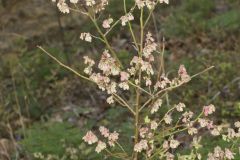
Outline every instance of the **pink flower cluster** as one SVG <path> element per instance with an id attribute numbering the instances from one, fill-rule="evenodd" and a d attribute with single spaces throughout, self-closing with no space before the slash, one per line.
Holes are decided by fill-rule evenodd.
<path id="1" fill-rule="evenodd" d="M 96 152 L 99 153 L 103 150 L 107 148 L 107 144 L 104 142 L 100 140 L 99 141 L 97 137 L 92 131 L 88 131 L 84 137 L 82 139 L 87 143 L 90 145 L 96 143 L 97 143 L 97 145 L 95 149 Z M 107 142 L 110 147 L 114 147 L 119 137 L 119 133 L 118 133 L 115 131 L 111 133 L 110 133 L 109 129 L 105 128 L 107 127 L 101 126 L 100 125 L 99 130 L 100 132 L 103 137 L 106 138 Z"/>

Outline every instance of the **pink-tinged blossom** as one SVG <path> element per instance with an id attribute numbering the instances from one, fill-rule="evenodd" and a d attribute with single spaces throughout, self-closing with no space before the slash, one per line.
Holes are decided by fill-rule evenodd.
<path id="1" fill-rule="evenodd" d="M 125 26 L 127 22 L 134 20 L 134 18 L 132 14 L 130 13 L 128 13 L 120 18 L 122 26 Z"/>
<path id="2" fill-rule="evenodd" d="M 144 77 L 146 86 L 151 86 L 152 84 L 152 82 L 150 78 L 146 77 Z"/>
<path id="3" fill-rule="evenodd" d="M 147 127 L 142 127 L 141 129 L 140 127 L 139 133 L 141 138 L 145 138 L 146 135 L 149 130 Z"/>
<path id="4" fill-rule="evenodd" d="M 154 103 L 152 107 L 150 112 L 152 113 L 150 114 L 153 114 L 157 112 L 161 106 L 162 104 L 162 99 L 157 99 Z"/>
<path id="5" fill-rule="evenodd" d="M 142 62 L 142 59 L 140 57 L 134 56 L 130 63 L 130 65 L 136 65 Z"/>
<path id="6" fill-rule="evenodd" d="M 203 112 L 205 116 L 207 116 L 215 112 L 215 106 L 211 104 L 207 106 L 204 106 L 203 108 Z"/>
<path id="7" fill-rule="evenodd" d="M 157 45 L 154 40 L 151 33 L 149 32 L 148 32 L 145 45 L 143 49 L 143 55 L 145 58 L 149 58 L 153 52 L 157 49 Z"/>
<path id="8" fill-rule="evenodd" d="M 120 72 L 120 80 L 123 81 L 127 81 L 129 79 L 130 75 L 126 72 Z"/>
<path id="9" fill-rule="evenodd" d="M 98 68 L 103 71 L 104 74 L 108 76 L 109 75 L 119 75 L 120 71 L 120 69 L 115 59 L 110 56 L 112 55 L 110 55 L 108 50 L 105 50 L 102 55 L 100 61 L 98 65 Z"/>
<path id="10" fill-rule="evenodd" d="M 160 88 L 161 89 L 167 88 L 166 87 L 167 85 L 171 83 L 171 82 L 167 77 L 163 76 L 162 77 L 161 75 L 160 80 L 159 82 L 158 80 L 154 86 L 154 89 L 157 90 Z"/>
<path id="11" fill-rule="evenodd" d="M 199 117 L 198 121 L 201 127 L 206 127 L 208 125 L 208 121 L 204 119 L 200 118 Z"/>
<path id="12" fill-rule="evenodd" d="M 234 157 L 235 153 L 231 152 L 229 149 L 225 148 L 225 157 L 229 160 L 234 159 Z"/>
<path id="13" fill-rule="evenodd" d="M 115 142 L 117 141 L 119 137 L 119 132 L 118 134 L 115 130 L 112 134 L 111 132 L 108 138 L 109 142 L 108 140 L 109 145 L 113 147 L 114 145 L 115 147 Z"/>
<path id="14" fill-rule="evenodd" d="M 109 129 L 105 128 L 107 127 L 101 126 L 100 125 L 99 130 L 102 136 L 106 137 L 105 138 L 109 137 L 110 133 L 109 134 Z"/>
<path id="15" fill-rule="evenodd" d="M 106 29 L 112 27 L 110 25 L 112 24 L 113 20 L 112 18 L 107 18 L 109 19 L 104 20 L 102 25 L 104 29 L 105 28 Z"/>
<path id="16" fill-rule="evenodd" d="M 90 145 L 97 142 L 98 140 L 98 138 L 96 136 L 92 131 L 88 131 L 84 137 L 83 138 L 84 141 Z"/>
<path id="17" fill-rule="evenodd" d="M 106 143 L 102 142 L 103 141 L 98 141 L 98 143 L 95 149 L 96 152 L 99 153 L 103 150 L 106 149 Z"/>
<path id="18" fill-rule="evenodd" d="M 207 128 L 210 129 L 214 128 L 213 123 L 213 121 L 209 121 L 207 125 Z"/>
<path id="19" fill-rule="evenodd" d="M 134 149 L 135 152 L 140 152 L 144 150 L 147 150 L 148 148 L 147 140 L 141 140 L 139 143 L 135 144 Z"/>
<path id="20" fill-rule="evenodd" d="M 119 132 L 118 134 L 115 130 L 113 133 L 110 133 L 109 137 L 108 137 L 110 141 L 114 141 L 113 142 L 117 141 L 119 137 Z"/>
<path id="21" fill-rule="evenodd" d="M 94 81 L 102 91 L 105 91 L 107 86 L 109 85 L 110 81 L 109 77 L 103 76 L 99 73 L 95 74 L 97 73 L 93 73 L 90 77 L 90 79 Z"/>
<path id="22" fill-rule="evenodd" d="M 191 80 L 191 78 L 188 74 L 184 65 L 180 65 L 178 72 L 178 74 L 180 77 L 182 82 L 185 83 Z"/>

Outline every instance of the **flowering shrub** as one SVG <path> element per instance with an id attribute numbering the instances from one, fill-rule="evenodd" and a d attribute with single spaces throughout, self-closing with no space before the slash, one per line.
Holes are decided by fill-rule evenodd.
<path id="1" fill-rule="evenodd" d="M 91 42 L 94 40 L 99 40 L 105 44 L 106 48 L 102 52 L 101 59 L 97 62 L 88 56 L 84 56 L 84 63 L 86 66 L 84 70 L 84 75 L 80 73 L 62 63 L 41 47 L 38 47 L 61 65 L 73 72 L 80 77 L 96 84 L 98 88 L 108 95 L 106 102 L 110 104 L 117 103 L 130 112 L 134 120 L 133 126 L 134 130 L 132 149 L 130 153 L 126 151 L 121 144 L 119 139 L 121 136 L 118 132 L 110 130 L 104 126 L 100 126 L 98 131 L 94 130 L 88 131 L 82 139 L 89 145 L 95 145 L 95 150 L 97 154 L 102 153 L 107 156 L 125 160 L 130 159 L 136 160 L 141 159 L 164 159 L 171 160 L 175 158 L 182 159 L 203 159 L 199 150 L 202 146 L 201 141 L 202 132 L 210 134 L 214 136 L 222 136 L 223 140 L 227 141 L 233 147 L 227 148 L 215 147 L 214 151 L 209 151 L 208 160 L 219 159 L 234 159 L 235 153 L 231 150 L 238 145 L 237 140 L 240 136 L 240 123 L 239 121 L 234 124 L 234 128 L 225 127 L 221 125 L 215 125 L 209 116 L 215 112 L 215 106 L 211 104 L 207 104 L 194 114 L 182 101 L 177 104 L 170 105 L 167 96 L 170 91 L 187 83 L 193 78 L 214 67 L 210 67 L 192 76 L 188 73 L 184 65 L 179 66 L 178 73 L 175 78 L 169 78 L 165 72 L 163 59 L 164 49 L 164 43 L 156 42 L 151 32 L 145 31 L 145 27 L 151 17 L 152 13 L 157 5 L 169 4 L 169 0 L 135 0 L 135 4 L 127 11 L 126 0 L 123 0 L 124 15 L 115 20 L 110 16 L 101 22 L 101 26 L 99 25 L 98 18 L 100 12 L 104 12 L 106 7 L 109 3 L 108 0 L 70 0 L 69 4 L 64 0 L 51 0 L 56 3 L 59 10 L 65 14 L 72 12 L 77 12 L 89 18 L 93 23 L 98 31 L 99 35 L 93 35 L 90 33 L 80 33 L 80 39 L 87 42 Z M 107 38 L 108 34 L 116 25 L 126 26 L 128 27 L 132 38 L 134 51 L 131 59 L 128 66 L 124 66 L 118 56 L 117 52 L 110 43 Z M 187 146 L 192 148 L 190 155 L 181 155 L 181 151 L 180 146 L 184 144 L 179 138 L 182 133 L 191 139 L 191 143 Z M 131 23 L 139 18 L 140 26 L 139 34 L 135 33 Z M 139 10 L 140 16 L 135 18 L 132 11 Z M 131 93 L 131 98 L 124 98 L 125 91 Z M 148 11 L 147 18 L 144 18 L 144 12 Z M 38 153 L 36 156 L 41 157 Z"/>

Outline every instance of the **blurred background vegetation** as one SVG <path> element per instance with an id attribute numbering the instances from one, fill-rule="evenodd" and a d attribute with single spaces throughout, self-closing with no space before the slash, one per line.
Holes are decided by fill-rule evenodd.
<path id="1" fill-rule="evenodd" d="M 81 139 L 86 130 L 94 128 L 99 125 L 105 125 L 127 135 L 132 135 L 132 129 L 129 124 L 133 121 L 124 109 L 117 109 L 113 106 L 107 105 L 105 101 L 106 96 L 92 84 L 80 79 L 59 66 L 40 51 L 36 46 L 40 45 L 48 50 L 62 61 L 81 72 L 83 68 L 83 56 L 88 55 L 97 59 L 104 47 L 99 41 L 89 44 L 79 40 L 80 33 L 86 31 L 96 33 L 93 25 L 84 17 L 74 13 L 66 16 L 58 12 L 55 5 L 49 0 L 0 0 L 0 7 L 0 140 L 0 159 L 32 159 L 33 152 L 41 152 L 45 154 L 51 154 L 62 155 L 66 146 L 78 147 L 82 159 L 102 159 L 101 156 L 89 154 L 93 148 L 86 148 Z M 159 41 L 165 36 L 166 42 L 166 51 L 165 55 L 166 71 L 175 72 L 179 65 L 184 63 L 190 74 L 196 73 L 213 64 L 215 69 L 200 76 L 175 92 L 169 95 L 171 104 L 181 101 L 193 110 L 197 110 L 206 103 L 213 103 L 218 107 L 214 118 L 218 123 L 222 123 L 240 119 L 240 0 L 170 0 L 170 5 L 162 5 L 157 8 L 147 29 L 152 32 Z M 116 28 L 121 30 L 108 36 L 122 60 L 128 59 L 131 45 L 129 40 L 130 36 L 124 29 Z M 107 10 L 106 16 L 110 14 L 116 19 L 123 14 L 122 1 L 111 0 L 110 5 Z M 134 0 L 128 0 L 128 7 L 132 4 Z M 129 147 L 129 143 L 122 137 L 125 141 L 125 146 Z M 137 20 L 133 26 L 138 28 Z"/>

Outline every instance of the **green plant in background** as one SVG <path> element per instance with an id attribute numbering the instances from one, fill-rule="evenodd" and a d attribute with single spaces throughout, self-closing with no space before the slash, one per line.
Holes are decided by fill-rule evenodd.
<path id="1" fill-rule="evenodd" d="M 222 4 L 216 1 L 201 0 L 197 1 L 193 0 L 186 1 L 182 1 L 180 7 L 174 8 L 170 16 L 168 17 L 163 25 L 163 29 L 167 36 L 173 37 L 190 36 L 194 34 L 198 34 L 205 33 L 209 34 L 215 37 L 219 37 L 222 32 L 238 32 L 240 16 L 239 6 L 234 2 L 222 1 Z M 218 10 L 217 5 L 221 5 L 219 11 Z M 220 12 L 218 14 L 215 12 Z"/>
<path id="2" fill-rule="evenodd" d="M 102 156 L 97 155 L 93 155 L 89 153 L 94 149 L 92 148 L 85 148 L 87 147 L 83 142 L 81 138 L 83 136 L 84 132 L 84 131 L 79 129 L 72 125 L 66 122 L 62 123 L 58 122 L 50 122 L 46 123 L 36 123 L 26 131 L 26 136 L 20 143 L 22 146 L 25 152 L 33 153 L 32 154 L 31 156 L 38 155 L 39 152 L 43 155 L 48 156 L 58 157 L 64 159 L 76 159 L 75 156 L 80 157 L 80 159 L 98 159 Z M 70 149 L 71 150 L 77 150 L 77 153 L 71 153 Z M 74 158 L 69 158 L 72 156 Z M 77 158 L 77 160 L 79 160 L 79 158 Z"/>

